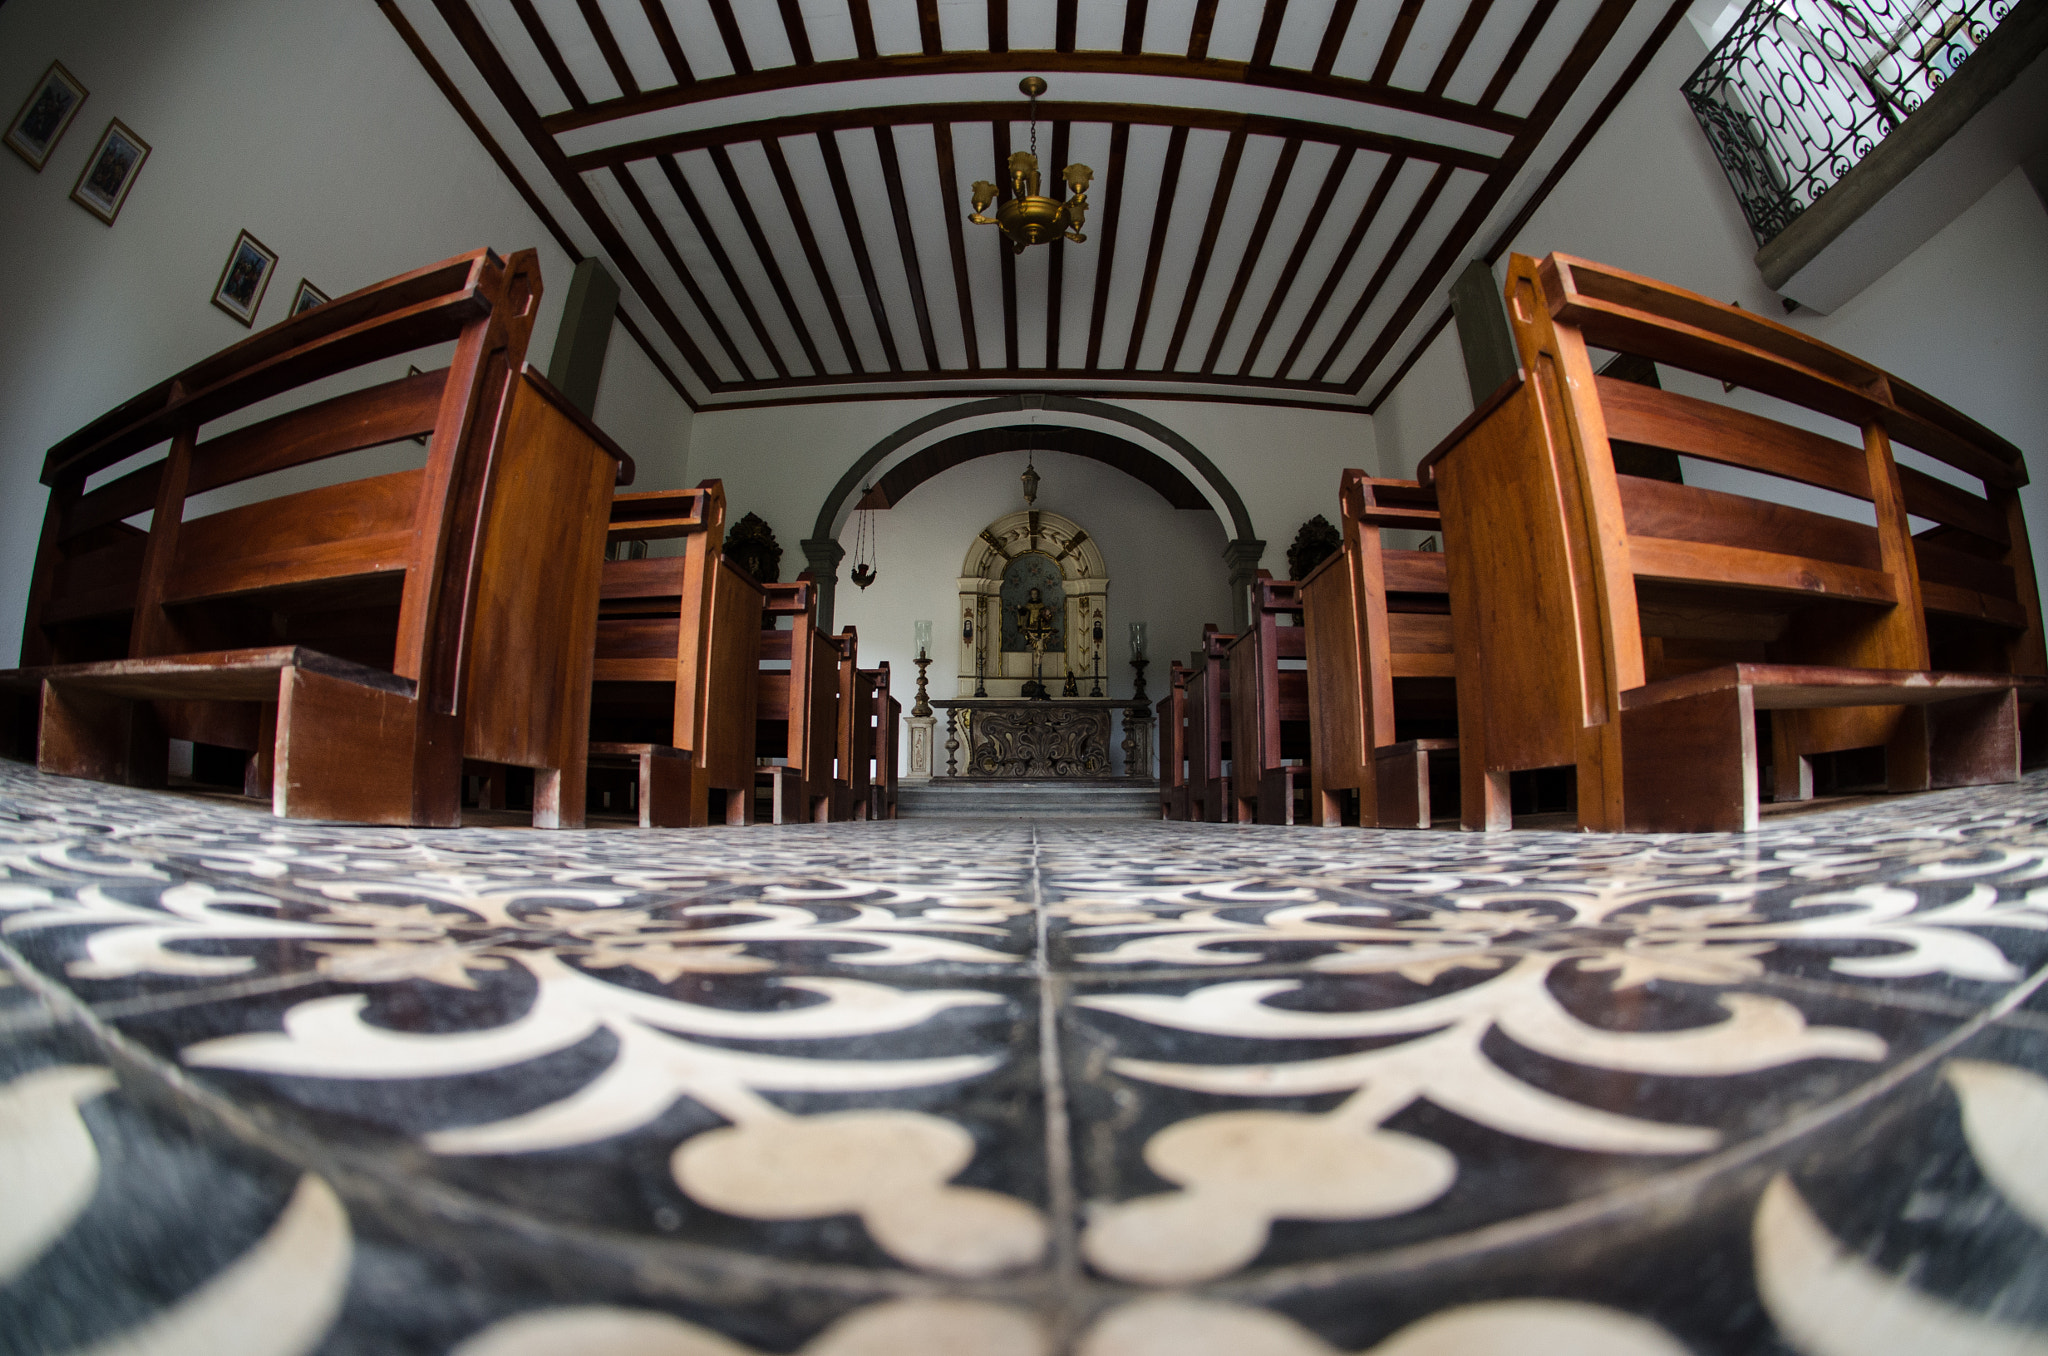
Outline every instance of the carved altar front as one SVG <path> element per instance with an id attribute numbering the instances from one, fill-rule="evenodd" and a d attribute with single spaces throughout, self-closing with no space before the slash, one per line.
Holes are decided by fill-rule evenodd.
<path id="1" fill-rule="evenodd" d="M 932 702 L 946 709 L 946 776 L 982 779 L 1107 779 L 1113 776 L 1111 753 L 1112 711 L 1125 704 L 1109 699 L 1022 700 L 1001 698 L 971 699 Z"/>

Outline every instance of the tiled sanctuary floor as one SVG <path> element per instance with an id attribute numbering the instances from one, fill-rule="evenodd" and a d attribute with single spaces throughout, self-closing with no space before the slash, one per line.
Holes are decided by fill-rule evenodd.
<path id="1" fill-rule="evenodd" d="M 903 823 L 658 833 L 407 832 L 287 825 L 241 808 L 53 779 L 0 763 L 0 914 L 10 978 L 0 990 L 0 1350 L 109 1356 L 327 1353 L 1121 1356 L 1758 1353 L 1856 1356 L 2048 1351 L 2048 859 L 2048 780 L 1796 818 L 1749 837 L 1397 834 L 1164 824 Z"/>

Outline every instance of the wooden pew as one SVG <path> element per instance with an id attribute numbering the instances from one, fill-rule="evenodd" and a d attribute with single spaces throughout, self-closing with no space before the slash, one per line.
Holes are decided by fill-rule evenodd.
<path id="1" fill-rule="evenodd" d="M 2045 664 L 2037 594 L 2017 491 L 2027 478 L 2018 448 L 1886 372 L 1766 318 L 1655 281 L 1563 255 L 1512 258 L 1505 295 L 1526 380 L 1505 384 L 1421 470 L 1440 489 L 1456 638 L 1464 819 L 1468 827 L 1506 827 L 1509 774 L 1522 768 L 1575 767 L 1578 822 L 1586 829 L 1749 829 L 1758 823 L 1761 752 L 1754 713 L 1768 710 L 1775 799 L 1810 796 L 1816 757 L 1876 748 L 1893 792 L 2018 778 L 2017 689 L 2039 685 Z M 1734 494 L 1616 474 L 1614 446 L 1663 448 L 1867 501 L 1876 526 Z M 1696 397 L 1595 377 L 1589 344 L 1722 380 L 1851 426 L 1853 444 Z M 1981 497 L 1894 461 L 1895 442 L 1980 480 Z M 1908 515 L 1940 526 L 1916 540 Z M 1972 665 L 1969 674 L 1937 670 L 1939 662 Z"/>
<path id="2" fill-rule="evenodd" d="M 615 480 L 630 480 L 630 462 L 522 363 L 542 287 L 535 254 L 473 251 L 339 298 L 260 332 L 128 401 L 52 448 L 41 478 L 52 488 L 29 597 L 21 668 L 0 679 L 38 698 L 38 764 L 47 771 L 143 786 L 165 785 L 169 739 L 245 752 L 244 791 L 269 797 L 278 816 L 421 826 L 459 824 L 463 758 L 535 768 L 533 823 L 544 828 L 582 823 L 590 648 L 600 543 Z M 455 346 L 448 366 L 312 402 L 209 437 L 209 427 L 263 401 L 448 342 Z M 423 466 L 282 494 L 259 477 L 424 437 Z M 168 442 L 165 456 L 89 491 L 87 477 Z M 192 497 L 233 486 L 242 503 L 191 517 Z M 147 532 L 125 520 L 151 512 Z"/>
<path id="3" fill-rule="evenodd" d="M 867 818 L 871 808 L 870 782 L 873 753 L 873 718 L 874 684 L 871 673 L 864 673 L 858 665 L 857 628 L 849 626 L 831 640 L 837 652 L 838 700 L 833 819 L 843 821 Z"/>
<path id="4" fill-rule="evenodd" d="M 764 585 L 767 597 L 760 643 L 756 720 L 756 757 L 780 758 L 782 763 L 756 767 L 757 785 L 767 788 L 772 824 L 829 820 L 833 804 L 833 761 L 837 735 L 837 647 L 816 625 L 816 589 L 807 578 L 793 583 Z"/>
<path id="5" fill-rule="evenodd" d="M 870 817 L 877 819 L 893 819 L 897 817 L 897 764 L 899 753 L 900 704 L 890 694 L 891 666 L 885 661 L 866 674 L 872 693 L 871 704 Z"/>
<path id="6" fill-rule="evenodd" d="M 1339 480 L 1343 546 L 1301 581 L 1311 721 L 1310 796 L 1323 825 L 1345 822 L 1344 793 L 1356 794 L 1361 827 L 1428 828 L 1435 813 L 1432 779 L 1445 780 L 1443 764 L 1455 765 L 1453 662 L 1445 557 L 1441 553 L 1383 549 L 1383 527 L 1442 533 L 1434 490 L 1413 481 L 1379 479 L 1348 469 Z"/>
<path id="7" fill-rule="evenodd" d="M 1232 756 L 1232 709 L 1227 649 L 1236 637 L 1218 632 L 1213 624 L 1205 624 L 1197 665 L 1189 671 L 1186 683 L 1187 705 L 1188 819 L 1206 822 L 1232 822 L 1236 808 L 1230 796 L 1230 775 L 1224 768 Z"/>
<path id="8" fill-rule="evenodd" d="M 1299 586 L 1291 581 L 1274 581 L 1262 573 L 1253 586 L 1251 626 L 1229 646 L 1232 748 L 1232 807 L 1236 821 L 1288 825 L 1296 823 L 1295 792 L 1310 787 L 1308 677 L 1304 668 L 1285 667 L 1289 662 L 1306 660 Z M 1321 823 L 1320 805 L 1310 804 L 1306 822 Z"/>
<path id="9" fill-rule="evenodd" d="M 641 824 L 650 827 L 700 826 L 710 822 L 712 794 L 718 793 L 722 821 L 732 824 L 752 823 L 755 782 L 756 700 L 765 590 L 721 555 L 725 502 L 721 483 L 714 478 L 693 489 L 620 495 L 611 511 L 610 540 L 682 540 L 681 555 L 603 562 L 591 707 L 592 757 L 638 768 L 644 785 L 662 759 L 668 775 L 662 795 L 641 801 Z M 678 751 L 689 752 L 686 800 L 674 797 L 683 782 L 673 762 Z"/>
<path id="10" fill-rule="evenodd" d="M 1188 669 L 1176 659 L 1170 665 L 1167 693 L 1156 706 L 1160 767 L 1160 792 L 1161 818 L 1165 820 L 1185 820 L 1190 817 L 1189 810 L 1187 739 L 1188 703 L 1187 695 Z"/>

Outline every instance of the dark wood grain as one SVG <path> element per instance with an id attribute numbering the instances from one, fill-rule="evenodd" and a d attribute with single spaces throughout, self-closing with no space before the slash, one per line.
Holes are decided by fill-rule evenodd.
<path id="1" fill-rule="evenodd" d="M 688 215 L 702 245 L 710 256 L 778 377 L 788 377 L 789 369 L 779 347 L 767 329 L 754 303 L 750 289 L 746 287 L 694 190 L 674 157 L 662 156 L 655 159 L 665 179 Z M 814 371 L 823 370 L 813 354 L 808 354 Z M 803 325 L 791 321 L 800 336 L 805 334 Z"/>
<path id="2" fill-rule="evenodd" d="M 1372 77 L 1372 84 L 1387 85 L 1391 79 L 1422 6 L 1422 0 L 1402 0 L 1383 46 Z"/>
<path id="3" fill-rule="evenodd" d="M 614 34 L 597 0 L 576 0 L 577 6 L 609 70 L 625 97 L 636 96 L 640 90 Z"/>
<path id="4" fill-rule="evenodd" d="M 814 59 L 801 7 L 801 0 L 777 0 L 778 5 L 791 49 L 795 65 L 800 68 L 812 66 Z"/>
<path id="5" fill-rule="evenodd" d="M 534 8 L 531 0 L 509 0 L 514 11 L 572 109 L 581 109 L 588 106 L 588 101 L 566 64 L 553 36 Z"/>
<path id="6" fill-rule="evenodd" d="M 1206 58 L 1217 7 L 1217 0 L 1196 0 L 1191 26 L 1187 55 L 1190 60 L 1198 61 Z"/>
<path id="7" fill-rule="evenodd" d="M 868 60 L 877 59 L 877 52 L 868 0 L 847 0 L 847 8 L 854 34 L 858 58 Z"/>
<path id="8" fill-rule="evenodd" d="M 1317 76 L 1329 76 L 1350 27 L 1357 0 L 1335 0 L 1312 69 Z"/>
<path id="9" fill-rule="evenodd" d="M 1015 252 L 1005 240 L 998 238 L 996 245 L 998 253 L 1005 367 L 1012 371 L 1020 368 Z M 1012 200 L 1011 181 L 1006 169 L 1012 151 L 1010 124 L 1007 117 L 991 123 L 991 130 L 999 203 Z"/>
<path id="10" fill-rule="evenodd" d="M 1235 376 L 1240 380 L 1248 378 L 1268 335 L 1325 220 L 1330 206 L 1353 161 L 1355 152 L 1349 148 L 1339 150 L 1326 172 L 1315 201 L 1306 215 L 1294 246 L 1274 286 L 1266 307 L 1248 345 Z"/>
<path id="11" fill-rule="evenodd" d="M 663 0 L 641 0 L 641 7 L 674 78 L 678 85 L 686 85 L 694 81 L 693 73 L 676 34 Z"/>
<path id="12" fill-rule="evenodd" d="M 1089 335 L 1084 365 L 1091 372 L 1099 369 L 1102 340 L 1118 243 L 1120 217 L 1130 130 L 1129 124 L 1118 122 L 1112 128 L 1107 190 L 1101 215 L 1092 234 L 1100 253 L 1096 268 L 1094 293 L 1090 316 Z"/>
<path id="13" fill-rule="evenodd" d="M 1350 339 L 1357 326 L 1379 295 L 1394 270 L 1403 259 L 1425 220 L 1449 184 L 1453 173 L 1449 167 L 1439 165 L 1393 239 L 1387 246 L 1379 265 L 1335 334 L 1323 357 L 1311 373 L 1310 380 L 1320 382 Z"/>
<path id="14" fill-rule="evenodd" d="M 1302 143 L 1297 139 L 1289 139 L 1283 145 L 1271 176 L 1251 233 L 1245 243 L 1242 259 L 1231 283 L 1200 369 L 1204 374 L 1213 373 L 1254 271 L 1260 261 L 1265 242 L 1276 219 Z"/>
<path id="15" fill-rule="evenodd" d="M 1384 164 L 1367 199 L 1326 275 L 1323 283 L 1304 315 L 1288 348 L 1275 372 L 1283 377 L 1291 370 L 1377 217 L 1407 161 L 1396 155 Z"/>
<path id="16" fill-rule="evenodd" d="M 737 371 L 742 381 L 753 379 L 754 375 L 712 304 L 692 275 L 677 246 L 671 233 L 655 211 L 638 182 L 626 166 L 615 166 L 612 172 L 613 179 L 655 244 L 657 249 L 685 290 L 728 363 Z M 786 375 L 786 369 L 775 359 L 770 360 L 779 375 Z"/>
<path id="17" fill-rule="evenodd" d="M 1248 64 L 1254 70 L 1261 70 L 1272 66 L 1272 58 L 1285 18 L 1288 0 L 1265 0 L 1252 55 Z"/>
<path id="18" fill-rule="evenodd" d="M 1470 0 L 1458 27 L 1433 73 L 1425 92 L 1440 96 L 1452 78 L 1492 7 L 1493 0 Z"/>
<path id="19" fill-rule="evenodd" d="M 718 29 L 723 47 L 736 74 L 743 75 L 751 73 L 754 69 L 743 33 L 737 22 L 730 0 L 704 0 Z M 582 0 L 587 4 L 592 0 Z"/>
<path id="20" fill-rule="evenodd" d="M 941 366 L 932 325 L 925 284 L 910 216 L 911 207 L 905 190 L 893 131 L 877 127 L 875 134 L 878 154 L 894 217 L 898 247 L 910 291 L 910 297 L 927 368 L 936 372 Z"/>

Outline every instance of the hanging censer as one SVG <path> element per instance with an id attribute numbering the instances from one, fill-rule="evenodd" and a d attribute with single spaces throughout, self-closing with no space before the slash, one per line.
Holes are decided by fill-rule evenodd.
<path id="1" fill-rule="evenodd" d="M 856 511 L 855 563 L 849 577 L 863 592 L 879 578 L 876 566 L 873 520 L 873 509 L 865 507 L 874 487 L 870 485 L 863 488 L 861 501 Z"/>

